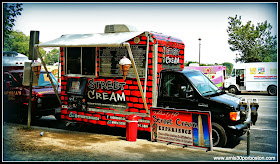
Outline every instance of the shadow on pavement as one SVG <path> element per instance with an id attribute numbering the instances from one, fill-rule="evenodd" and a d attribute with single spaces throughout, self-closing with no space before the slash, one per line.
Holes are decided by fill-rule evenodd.
<path id="1" fill-rule="evenodd" d="M 238 145 L 239 145 L 241 140 L 239 139 L 241 138 L 233 137 L 229 140 L 229 141 L 225 147 L 225 148 L 229 148 L 233 149 L 234 148 Z"/>
<path id="2" fill-rule="evenodd" d="M 66 123 L 64 129 L 72 131 L 86 132 L 91 133 L 101 134 L 112 135 L 117 136 L 126 137 L 126 130 L 125 128 L 115 127 L 111 127 L 99 125 L 94 125 L 74 123 L 67 126 L 66 127 Z M 137 134 L 137 138 L 139 139 L 143 139 L 150 140 L 150 133 L 145 131 L 140 131 L 138 130 Z"/>

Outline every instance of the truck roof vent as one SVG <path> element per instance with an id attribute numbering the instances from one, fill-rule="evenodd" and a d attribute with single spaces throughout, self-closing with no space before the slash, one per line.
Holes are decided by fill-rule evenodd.
<path id="1" fill-rule="evenodd" d="M 115 24 L 111 25 L 106 25 L 105 28 L 105 33 L 112 33 L 127 32 L 133 32 L 137 31 L 135 27 L 123 24 Z"/>

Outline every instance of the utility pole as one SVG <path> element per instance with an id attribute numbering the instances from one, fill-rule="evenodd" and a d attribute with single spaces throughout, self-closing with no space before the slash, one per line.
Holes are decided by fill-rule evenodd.
<path id="1" fill-rule="evenodd" d="M 201 42 L 201 38 L 197 39 L 199 40 L 199 67 L 200 65 L 200 52 Z"/>
<path id="2" fill-rule="evenodd" d="M 31 70 L 30 68 L 30 77 L 29 92 L 29 96 L 28 111 L 28 117 L 27 124 L 27 128 L 30 129 L 31 119 L 32 102 L 31 101 L 32 97 L 32 93 L 33 77 L 32 65 L 34 61 L 33 59 L 30 66 Z"/>
<path id="3" fill-rule="evenodd" d="M 28 109 L 28 113 L 27 128 L 30 129 L 31 119 L 32 101 L 31 102 L 32 96 L 32 92 L 33 78 L 33 74 L 32 65 L 35 59 L 36 61 L 38 57 L 38 56 L 35 51 L 34 46 L 35 44 L 39 44 L 39 31 L 30 31 L 30 35 L 29 48 L 29 60 L 31 60 L 30 71 L 30 76 L 29 93 L 29 98 Z M 40 71 L 39 72 L 40 74 Z"/>

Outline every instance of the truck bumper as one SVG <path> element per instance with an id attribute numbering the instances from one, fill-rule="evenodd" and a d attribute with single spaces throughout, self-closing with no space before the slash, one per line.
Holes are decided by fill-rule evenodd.
<path id="1" fill-rule="evenodd" d="M 243 130 L 248 128 L 249 127 L 249 123 L 243 123 L 245 124 L 240 124 L 233 126 L 228 126 L 230 129 L 235 130 Z"/>
<path id="2" fill-rule="evenodd" d="M 232 126 L 228 126 L 229 129 L 232 134 L 238 136 L 243 136 L 241 135 L 245 134 L 246 130 L 247 129 L 249 128 L 252 122 L 251 123 L 251 119 L 247 118 L 246 122 L 245 120 L 244 123 Z"/>

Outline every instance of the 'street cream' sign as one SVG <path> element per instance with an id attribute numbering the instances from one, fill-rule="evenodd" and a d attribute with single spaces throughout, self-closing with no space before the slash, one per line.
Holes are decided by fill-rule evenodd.
<path id="1" fill-rule="evenodd" d="M 172 109 L 156 108 L 151 108 L 151 126 L 152 140 L 162 141 L 179 144 L 187 146 L 200 147 L 206 148 L 208 149 L 212 149 L 212 144 L 211 125 L 210 112 L 203 112 Z"/>

